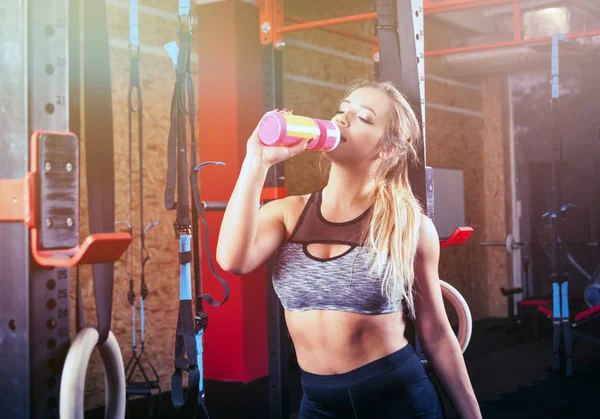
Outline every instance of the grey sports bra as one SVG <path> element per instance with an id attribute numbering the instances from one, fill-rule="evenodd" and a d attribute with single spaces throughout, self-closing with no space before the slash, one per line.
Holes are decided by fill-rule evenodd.
<path id="1" fill-rule="evenodd" d="M 322 190 L 318 190 L 310 196 L 295 228 L 290 237 L 278 250 L 272 276 L 274 289 L 285 309 L 291 311 L 322 310 L 336 310 L 367 314 L 379 314 L 401 311 L 401 304 L 388 300 L 382 292 L 382 279 L 369 274 L 369 258 L 367 249 L 364 245 L 363 230 L 365 223 L 369 221 L 370 209 L 353 220 L 339 223 L 326 220 L 321 213 Z M 307 248 L 310 243 L 342 244 L 349 245 L 349 249 L 341 254 L 327 259 L 322 259 L 310 254 Z"/>

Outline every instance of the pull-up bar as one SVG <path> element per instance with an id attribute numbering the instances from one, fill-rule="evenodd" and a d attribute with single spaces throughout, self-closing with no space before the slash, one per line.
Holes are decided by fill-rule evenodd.
<path id="1" fill-rule="evenodd" d="M 373 45 L 378 45 L 378 41 L 377 37 L 360 35 L 355 33 L 334 28 L 325 26 L 317 28 L 327 32 L 332 33 L 346 37 L 346 38 L 355 40 Z M 306 23 L 309 21 L 293 16 L 285 15 L 285 19 L 297 23 Z"/>
<path id="2" fill-rule="evenodd" d="M 377 19 L 377 12 L 371 12 L 347 16 L 331 18 L 317 21 L 308 21 L 294 16 L 284 15 L 283 1 L 262 0 L 258 2 L 260 13 L 260 38 L 263 45 L 273 44 L 276 50 L 284 46 L 283 34 L 308 29 L 319 29 L 373 45 L 378 46 L 378 39 L 332 28 L 330 26 L 354 22 Z M 438 3 L 432 3 L 428 0 L 424 0 L 422 12 L 424 16 L 503 4 L 513 4 L 516 17 L 518 20 L 520 0 L 450 0 Z M 515 22 L 515 39 L 520 39 L 520 29 Z M 292 25 L 284 25 L 284 18 L 297 23 Z"/>
<path id="3" fill-rule="evenodd" d="M 279 33 L 283 33 L 309 29 L 319 28 L 327 26 L 374 19 L 378 18 L 377 17 L 377 13 L 373 12 L 368 13 L 360 14 L 317 21 L 303 23 L 294 25 L 284 26 L 278 29 Z"/>
<path id="4" fill-rule="evenodd" d="M 362 35 L 330 27 L 340 24 L 377 19 L 377 12 L 371 12 L 348 16 L 326 19 L 312 22 L 294 16 L 284 15 L 282 2 L 272 3 L 268 0 L 259 3 L 261 7 L 261 41 L 263 45 L 273 44 L 277 50 L 284 45 L 282 34 L 311 29 L 318 29 L 343 36 L 352 39 L 373 45 L 373 57 L 376 56 L 379 42 L 377 37 Z M 491 44 L 473 45 L 425 52 L 425 57 L 429 57 L 512 47 L 551 42 L 551 36 L 526 39 L 522 39 L 521 32 L 521 0 L 450 0 L 433 3 L 429 0 L 423 0 L 423 12 L 425 16 L 470 9 L 487 7 L 496 5 L 513 4 L 513 40 Z M 600 36 L 600 31 L 590 31 L 586 32 L 568 34 L 566 39 L 573 39 Z M 283 18 L 296 23 L 297 24 L 283 26 Z M 269 4 L 274 8 L 269 10 Z M 282 22 L 278 26 L 277 22 Z"/>

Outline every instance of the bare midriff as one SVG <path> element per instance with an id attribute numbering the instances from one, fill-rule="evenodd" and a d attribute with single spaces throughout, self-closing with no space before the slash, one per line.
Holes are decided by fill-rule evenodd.
<path id="1" fill-rule="evenodd" d="M 294 343 L 296 354 L 300 368 L 307 372 L 322 375 L 331 375 L 344 373 L 350 371 L 395 352 L 409 343 L 404 336 L 405 326 L 401 312 L 375 315 L 328 310 L 313 310 L 301 312 L 285 311 L 288 329 Z"/>

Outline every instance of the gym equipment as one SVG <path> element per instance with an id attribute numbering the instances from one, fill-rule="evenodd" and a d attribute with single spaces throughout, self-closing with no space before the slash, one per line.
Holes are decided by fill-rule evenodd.
<path id="1" fill-rule="evenodd" d="M 194 120 L 196 116 L 193 84 L 190 72 L 190 62 L 193 19 L 189 0 L 179 0 L 178 27 L 178 37 L 179 45 L 173 41 L 164 46 L 174 63 L 176 78 L 171 106 L 171 120 L 167 148 L 168 155 L 167 182 L 165 192 L 165 208 L 177 211 L 176 219 L 173 225 L 176 238 L 179 242 L 180 280 L 180 302 L 175 344 L 175 369 L 171 381 L 171 396 L 174 407 L 178 409 L 184 409 L 200 407 L 207 419 L 210 418 L 205 402 L 202 355 L 203 351 L 203 334 L 208 325 L 208 315 L 203 310 L 203 299 L 212 306 L 217 307 L 228 301 L 230 291 L 228 284 L 215 272 L 209 252 L 208 256 L 212 272 L 224 289 L 224 299 L 218 303 L 210 294 L 201 294 L 200 253 L 198 235 L 198 215 L 205 222 L 202 203 L 199 192 L 197 171 L 206 164 L 224 165 L 220 162 L 208 162 L 197 164 L 196 140 Z M 188 123 L 190 128 L 191 148 L 190 160 L 192 169 L 188 177 L 187 140 L 187 127 Z M 192 300 L 191 262 L 194 263 L 195 306 L 196 314 L 194 315 Z M 188 376 L 187 393 L 183 388 L 183 372 Z M 190 184 L 193 196 L 190 221 L 189 188 Z M 187 18 L 188 22 L 187 28 L 181 26 L 181 21 Z M 205 228 L 205 243 L 208 247 L 208 230 Z"/>
<path id="2" fill-rule="evenodd" d="M 137 130 L 139 189 L 139 206 L 140 258 L 141 278 L 139 303 L 140 315 L 140 343 L 139 348 L 137 342 L 136 305 L 134 287 L 134 268 L 133 257 L 128 250 L 126 256 L 126 263 L 129 280 L 129 290 L 127 296 L 127 300 L 132 309 L 132 353 L 125 367 L 127 403 L 131 396 L 152 396 L 155 389 L 158 393 L 154 405 L 150 405 L 148 411 L 148 417 L 152 418 L 155 411 L 160 404 L 162 391 L 160 387 L 158 374 L 147 354 L 145 343 L 145 303 L 148 296 L 148 289 L 145 278 L 145 267 L 150 258 L 145 243 L 147 232 L 159 223 L 155 222 L 144 225 L 144 197 L 143 154 L 144 146 L 143 123 L 143 104 L 139 73 L 140 56 L 138 0 L 130 0 L 129 9 L 129 26 L 130 40 L 129 44 L 130 84 L 128 95 L 128 122 L 129 208 L 129 221 L 116 221 L 115 225 L 124 224 L 128 227 L 129 233 L 133 238 L 134 233 L 133 222 L 133 187 L 132 183 L 133 153 L 133 140 L 134 125 Z M 133 378 L 137 371 L 142 377 L 142 381 L 135 382 Z M 144 367 L 143 362 L 148 365 L 152 373 L 152 380 Z"/>
<path id="3" fill-rule="evenodd" d="M 84 415 L 84 392 L 86 373 L 93 349 L 97 346 L 99 350 L 105 370 L 106 390 L 105 418 L 123 418 L 125 414 L 125 384 L 123 364 L 119 346 L 113 333 L 109 332 L 108 338 L 103 344 L 99 344 L 99 335 L 96 329 L 88 327 L 80 330 L 72 343 L 65 362 L 63 375 L 60 390 L 61 395 L 60 406 L 60 417 L 67 419 L 82 419 Z"/>
<path id="4" fill-rule="evenodd" d="M 4 287 L 0 302 L 3 327 L 0 338 L 0 374 L 5 378 L 0 393 L 0 407 L 3 417 L 35 418 L 68 417 L 83 417 L 81 376 L 75 377 L 63 368 L 66 359 L 69 365 L 85 366 L 90 351 L 97 345 L 106 364 L 108 417 L 123 418 L 125 391 L 122 359 L 111 331 L 113 264 L 129 246 L 132 237 L 125 233 L 114 233 L 114 171 L 108 46 L 104 2 L 95 0 L 84 2 L 83 49 L 85 115 L 90 234 L 82 243 L 79 239 L 79 131 L 79 51 L 81 45 L 78 2 L 29 0 L 24 2 L 3 1 L 0 34 L 3 44 L 10 45 L 10 59 L 0 60 L 0 96 L 4 99 L 0 111 L 0 145 L 3 151 L 0 169 L 0 220 L 2 283 Z M 70 335 L 70 268 L 84 264 L 92 264 L 98 326 L 92 330 L 79 328 L 72 345 Z"/>
<path id="5" fill-rule="evenodd" d="M 462 295 L 450 284 L 440 279 L 440 283 L 443 297 L 450 303 L 458 317 L 458 330 L 457 337 L 463 353 L 466 351 L 472 335 L 472 318 L 468 304 Z"/>
<path id="6" fill-rule="evenodd" d="M 289 146 L 297 143 L 303 139 L 311 139 L 307 145 L 307 149 L 317 151 L 332 151 L 338 146 L 341 139 L 340 131 L 338 125 L 329 121 L 316 119 L 295 115 L 274 112 L 264 115 L 258 125 L 258 134 L 262 143 L 269 146 Z"/>
<path id="7" fill-rule="evenodd" d="M 506 239 L 504 242 L 496 241 L 488 241 L 480 242 L 480 246 L 504 246 L 508 253 L 512 254 L 514 250 L 521 247 L 530 246 L 542 247 L 546 246 L 550 243 L 546 241 L 515 241 L 512 234 L 508 234 Z M 569 242 L 567 245 L 577 247 L 598 247 L 599 243 L 596 241 L 588 241 L 586 242 Z M 569 254 L 569 259 L 577 269 L 576 261 L 575 263 L 574 260 Z M 589 274 L 585 273 L 584 276 L 589 276 Z"/>
<path id="8" fill-rule="evenodd" d="M 553 334 L 552 368 L 556 373 L 563 367 L 565 376 L 571 376 L 573 372 L 572 352 L 575 337 L 581 337 L 595 343 L 600 343 L 598 337 L 587 334 L 577 330 L 578 326 L 600 316 L 600 304 L 572 316 L 569 307 L 568 285 L 570 277 L 567 267 L 568 253 L 568 240 L 562 240 L 566 235 L 565 225 L 567 217 L 568 208 L 574 206 L 570 204 L 563 204 L 558 213 L 553 211 L 545 213 L 542 217 L 547 219 L 546 230 L 549 243 L 549 250 L 548 254 L 551 272 L 552 290 L 552 311 L 542 305 L 537 306 L 537 311 L 553 321 Z M 552 42 L 552 63 L 551 67 L 552 79 L 552 96 L 551 103 L 555 124 L 554 130 L 558 144 L 559 156 L 557 167 L 556 203 L 562 203 L 563 144 L 561 131 L 556 124 L 558 120 L 560 90 L 559 73 L 559 44 L 566 39 L 565 35 L 553 35 Z"/>
<path id="9" fill-rule="evenodd" d="M 600 266 L 598 266 L 593 273 L 590 279 L 591 280 L 591 284 L 587 286 L 584 292 L 584 299 L 588 307 L 592 307 L 600 305 Z"/>

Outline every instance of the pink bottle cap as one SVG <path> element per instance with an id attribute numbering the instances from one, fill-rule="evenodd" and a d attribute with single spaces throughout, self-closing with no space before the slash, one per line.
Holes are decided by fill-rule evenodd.
<path id="1" fill-rule="evenodd" d="M 287 135 L 286 124 L 285 118 L 280 113 L 269 113 L 263 117 L 259 124 L 258 133 L 261 142 L 268 146 L 277 145 L 283 143 Z"/>

